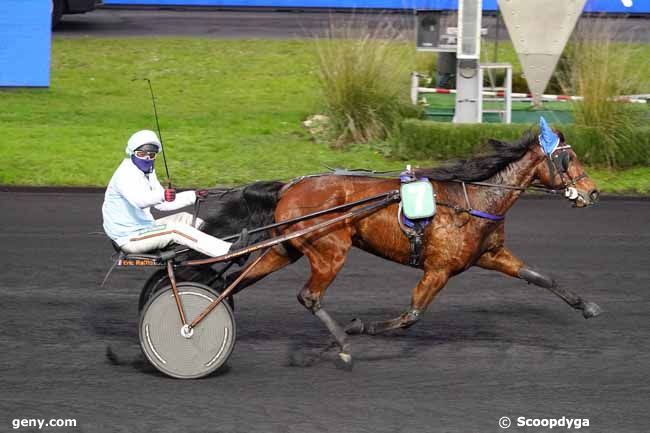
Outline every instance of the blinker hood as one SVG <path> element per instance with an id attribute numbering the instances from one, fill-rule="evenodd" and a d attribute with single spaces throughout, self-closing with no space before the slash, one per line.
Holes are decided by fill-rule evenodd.
<path id="1" fill-rule="evenodd" d="M 540 121 L 539 124 L 540 128 L 539 143 L 543 150 L 546 155 L 551 155 L 555 150 L 560 143 L 560 139 L 558 135 L 553 132 L 553 131 L 547 123 L 544 117 L 540 117 Z"/>

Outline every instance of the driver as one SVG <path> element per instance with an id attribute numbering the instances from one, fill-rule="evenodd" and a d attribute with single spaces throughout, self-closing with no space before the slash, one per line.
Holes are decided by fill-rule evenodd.
<path id="1" fill-rule="evenodd" d="M 192 225 L 193 216 L 185 211 L 155 220 L 150 211 L 151 206 L 161 211 L 172 211 L 194 204 L 197 197 L 204 198 L 209 194 L 206 190 L 188 191 L 177 193 L 175 189 L 170 188 L 164 189 L 158 181 L 154 168 L 155 159 L 161 149 L 161 144 L 157 136 L 153 131 L 141 130 L 131 136 L 126 147 L 127 156 L 116 170 L 107 188 L 102 208 L 104 232 L 126 253 L 144 253 L 164 248 L 173 243 L 181 244 L 206 255 L 214 257 L 228 253 L 232 244 L 211 236 L 199 230 L 203 221 L 197 217 L 195 226 Z"/>

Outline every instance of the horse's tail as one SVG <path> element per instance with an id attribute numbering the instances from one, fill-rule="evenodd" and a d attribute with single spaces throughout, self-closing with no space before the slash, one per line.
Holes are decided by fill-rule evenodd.
<path id="1" fill-rule="evenodd" d="M 276 181 L 262 181 L 234 188 L 227 188 L 212 190 L 212 194 L 205 203 L 205 208 L 203 212 L 205 224 L 202 228 L 203 231 L 218 238 L 222 238 L 240 233 L 245 228 L 249 230 L 275 222 L 274 213 L 279 197 L 280 190 L 286 184 Z M 255 243 L 270 238 L 270 232 L 260 232 L 249 236 L 248 243 Z"/>

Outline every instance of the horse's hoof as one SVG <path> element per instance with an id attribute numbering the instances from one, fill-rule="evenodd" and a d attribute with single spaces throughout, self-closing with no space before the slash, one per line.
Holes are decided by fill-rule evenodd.
<path id="1" fill-rule="evenodd" d="M 335 360 L 335 364 L 337 368 L 347 371 L 351 371 L 353 367 L 353 360 L 352 356 L 348 353 L 344 352 L 340 352 Z"/>
<path id="2" fill-rule="evenodd" d="M 584 304 L 583 313 L 583 317 L 586 319 L 600 315 L 603 311 L 602 310 L 596 303 L 592 302 L 587 302 Z"/>
<path id="3" fill-rule="evenodd" d="M 356 318 L 351 320 L 349 324 L 345 327 L 345 332 L 348 334 L 352 335 L 356 335 L 363 334 L 364 332 L 364 324 L 360 319 Z"/>

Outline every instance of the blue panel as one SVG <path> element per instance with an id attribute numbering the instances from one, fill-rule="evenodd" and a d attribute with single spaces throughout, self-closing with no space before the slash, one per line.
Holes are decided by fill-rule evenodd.
<path id="1" fill-rule="evenodd" d="M 620 13 L 650 13 L 650 1 L 646 0 L 589 0 L 585 8 L 585 12 L 597 12 Z"/>
<path id="2" fill-rule="evenodd" d="M 3 0 L 0 12 L 0 87 L 26 86 L 31 87 L 49 87 L 50 75 L 51 21 L 51 13 L 52 5 L 51 1 L 37 0 Z"/>
<path id="3" fill-rule="evenodd" d="M 358 8 L 415 9 L 444 10 L 457 9 L 457 0 L 104 0 L 104 4 L 182 6 L 222 6 L 245 7 L 281 7 L 304 8 Z M 650 0 L 589 0 L 585 8 L 585 12 L 632 13 L 650 13 Z M 483 0 L 483 9 L 487 11 L 493 11 L 497 9 L 497 0 Z"/>

